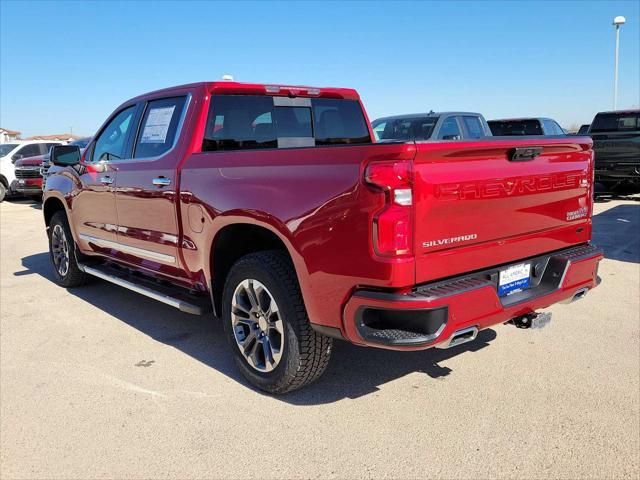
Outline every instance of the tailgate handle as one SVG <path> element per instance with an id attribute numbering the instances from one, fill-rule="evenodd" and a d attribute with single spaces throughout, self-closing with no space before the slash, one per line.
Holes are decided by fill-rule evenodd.
<path id="1" fill-rule="evenodd" d="M 532 160 L 536 157 L 540 155 L 542 151 L 542 147 L 518 147 L 510 150 L 509 155 L 509 161 L 527 161 Z"/>

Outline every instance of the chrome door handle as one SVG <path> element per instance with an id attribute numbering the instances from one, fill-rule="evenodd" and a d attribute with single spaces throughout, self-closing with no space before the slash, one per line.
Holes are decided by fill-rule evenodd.
<path id="1" fill-rule="evenodd" d="M 168 186 L 171 184 L 171 180 L 169 178 L 161 177 L 157 177 L 152 180 L 153 185 L 161 187 L 164 186 Z"/>
<path id="2" fill-rule="evenodd" d="M 113 183 L 114 179 L 112 177 L 108 176 L 103 176 L 99 178 L 99 182 L 105 185 L 109 185 Z"/>

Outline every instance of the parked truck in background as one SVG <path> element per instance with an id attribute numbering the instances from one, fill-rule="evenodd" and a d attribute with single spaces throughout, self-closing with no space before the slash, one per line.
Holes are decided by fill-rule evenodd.
<path id="1" fill-rule="evenodd" d="M 15 173 L 15 163 L 19 160 L 45 154 L 51 146 L 60 144 L 62 142 L 40 141 L 17 141 L 0 145 L 0 203 L 6 197 L 17 193 L 18 183 Z"/>
<path id="2" fill-rule="evenodd" d="M 597 285 L 597 267 L 603 253 L 591 243 L 593 153 L 589 137 L 446 140 L 376 142 L 357 92 L 349 89 L 298 87 L 227 82 L 209 82 L 176 87 L 139 96 L 122 104 L 108 119 L 81 156 L 78 146 L 54 147 L 42 205 L 55 279 L 63 287 L 78 287 L 93 275 L 195 315 L 213 313 L 221 319 L 238 369 L 256 388 L 282 394 L 310 383 L 325 371 L 335 337 L 363 346 L 403 350 L 453 346 L 474 340 L 478 331 L 506 321 L 525 328 L 549 319 L 537 311 L 558 302 L 579 299 Z"/>
<path id="3" fill-rule="evenodd" d="M 491 132 L 484 117 L 480 113 L 466 112 L 435 112 L 431 111 L 427 113 L 408 114 L 379 118 L 371 123 L 376 140 L 452 140 L 477 139 L 486 136 L 491 136 Z"/>
<path id="4" fill-rule="evenodd" d="M 614 191 L 626 188 L 636 192 L 640 191 L 640 109 L 632 110 L 601 112 L 596 115 L 589 129 L 589 134 L 593 140 L 593 147 L 595 154 L 595 180 L 603 185 L 606 190 Z"/>

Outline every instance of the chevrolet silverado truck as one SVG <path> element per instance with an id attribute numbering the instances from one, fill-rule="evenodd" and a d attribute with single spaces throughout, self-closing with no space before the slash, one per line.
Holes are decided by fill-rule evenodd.
<path id="1" fill-rule="evenodd" d="M 300 87 L 211 81 L 171 88 L 136 97 L 117 107 L 82 154 L 77 146 L 58 146 L 51 150 L 52 165 L 45 186 L 43 210 L 55 278 L 62 287 L 80 287 L 90 276 L 103 279 L 192 314 L 220 317 L 238 369 L 256 387 L 275 394 L 297 389 L 317 379 L 326 368 L 335 338 L 366 346 L 408 351 L 437 347 L 446 348 L 473 341 L 480 330 L 508 321 L 520 327 L 541 326 L 551 317 L 540 310 L 558 302 L 579 299 L 596 286 L 601 251 L 591 243 L 593 154 L 589 137 L 522 137 L 511 139 L 400 141 L 377 142 L 358 95 L 353 89 Z"/>
<path id="2" fill-rule="evenodd" d="M 20 194 L 31 197 L 38 198 L 42 196 L 43 188 L 43 182 L 41 173 L 43 161 L 48 155 L 41 155 L 37 156 L 20 159 L 15 162 L 14 171 L 16 179 L 15 184 L 15 191 Z"/>
<path id="3" fill-rule="evenodd" d="M 630 187 L 637 192 L 640 191 L 640 110 L 627 110 L 623 111 L 601 112 L 596 115 L 589 129 L 589 134 L 593 140 L 593 147 L 595 154 L 595 181 L 600 183 L 608 190 L 613 191 Z"/>

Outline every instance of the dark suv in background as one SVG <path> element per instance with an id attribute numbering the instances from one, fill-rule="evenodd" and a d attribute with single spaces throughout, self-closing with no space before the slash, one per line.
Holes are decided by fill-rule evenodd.
<path id="1" fill-rule="evenodd" d="M 640 191 L 640 110 L 626 110 L 622 111 L 601 112 L 596 115 L 589 130 L 589 134 L 593 140 L 593 148 L 595 152 L 595 180 L 610 191 L 618 191 L 626 188 L 636 192 Z"/>

